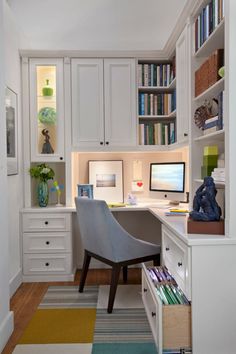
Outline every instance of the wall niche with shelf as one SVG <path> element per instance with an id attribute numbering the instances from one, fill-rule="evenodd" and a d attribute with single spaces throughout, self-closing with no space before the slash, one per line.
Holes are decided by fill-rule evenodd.
<path id="1" fill-rule="evenodd" d="M 48 207 L 52 206 L 52 207 L 56 205 L 58 201 L 57 196 L 57 194 L 55 190 L 51 190 L 53 189 L 53 182 L 56 180 L 61 188 L 61 190 L 60 203 L 64 205 L 66 204 L 66 188 L 65 167 L 65 163 L 63 162 L 58 162 L 52 163 L 54 162 L 47 163 L 46 161 L 46 165 L 47 165 L 53 169 L 55 173 L 55 176 L 53 180 L 48 180 L 49 196 L 49 198 Z M 32 207 L 36 207 L 38 206 L 37 197 L 37 193 L 38 179 L 32 178 L 31 179 L 31 205 Z M 35 166 L 39 164 L 37 163 L 31 163 L 30 167 L 34 167 Z"/>

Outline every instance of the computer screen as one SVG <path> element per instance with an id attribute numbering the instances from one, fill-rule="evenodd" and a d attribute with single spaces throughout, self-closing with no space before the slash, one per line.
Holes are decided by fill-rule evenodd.
<path id="1" fill-rule="evenodd" d="M 161 195 L 160 193 L 158 197 L 162 199 L 180 199 L 176 197 L 176 193 L 183 194 L 185 189 L 185 162 L 169 162 L 167 163 L 150 163 L 150 183 L 149 187 L 150 191 L 159 192 L 164 193 Z"/>

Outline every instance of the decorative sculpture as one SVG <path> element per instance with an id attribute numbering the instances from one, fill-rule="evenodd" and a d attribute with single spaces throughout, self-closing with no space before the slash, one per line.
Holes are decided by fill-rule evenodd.
<path id="1" fill-rule="evenodd" d="M 219 221 L 221 216 L 221 209 L 218 204 L 215 198 L 217 193 L 214 181 L 212 177 L 205 177 L 202 185 L 197 189 L 193 202 L 193 211 L 189 215 L 192 220 L 199 221 Z"/>
<path id="2" fill-rule="evenodd" d="M 42 154 L 53 154 L 54 152 L 54 150 L 51 145 L 49 139 L 50 141 L 49 130 L 45 129 L 42 130 L 42 135 L 45 136 L 45 141 L 42 148 Z"/>
<path id="3" fill-rule="evenodd" d="M 57 202 L 56 206 L 58 207 L 59 206 L 63 206 L 60 201 L 61 191 L 64 187 L 63 185 L 59 185 L 58 183 L 59 182 L 55 180 L 53 183 L 53 188 L 52 186 L 51 191 L 56 192 L 57 194 Z"/>

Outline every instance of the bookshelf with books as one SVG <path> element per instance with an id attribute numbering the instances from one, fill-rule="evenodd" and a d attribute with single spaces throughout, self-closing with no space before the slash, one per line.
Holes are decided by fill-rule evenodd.
<path id="1" fill-rule="evenodd" d="M 167 62 L 160 62 L 153 60 L 146 61 L 138 60 L 138 121 L 139 145 L 145 146 L 150 145 L 168 145 L 172 144 L 176 141 L 175 132 L 176 108 L 176 90 L 175 67 L 175 58 L 171 61 Z"/>
<path id="2" fill-rule="evenodd" d="M 190 149 L 191 169 L 191 179 L 190 184 L 193 188 L 190 192 L 190 200 L 192 201 L 196 191 L 204 177 L 202 172 L 203 158 L 207 147 L 216 149 L 218 156 L 225 154 L 225 121 L 227 118 L 225 112 L 225 95 L 224 91 L 225 85 L 224 69 L 225 59 L 225 52 L 224 35 L 225 31 L 224 4 L 224 0 L 213 0 L 209 1 L 203 1 L 200 6 L 196 11 L 192 21 L 192 37 L 194 40 L 192 46 L 191 64 L 192 76 L 191 139 Z M 225 183 L 216 183 L 220 205 L 224 210 L 225 202 Z M 207 170 L 207 174 L 210 176 L 214 168 Z"/>

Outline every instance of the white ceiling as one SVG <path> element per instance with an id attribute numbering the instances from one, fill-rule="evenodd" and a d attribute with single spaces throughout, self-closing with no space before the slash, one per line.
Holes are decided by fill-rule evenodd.
<path id="1" fill-rule="evenodd" d="M 8 0 L 18 24 L 22 30 L 27 40 L 28 49 L 77 50 L 159 50 L 163 48 L 175 26 L 187 0 Z"/>

